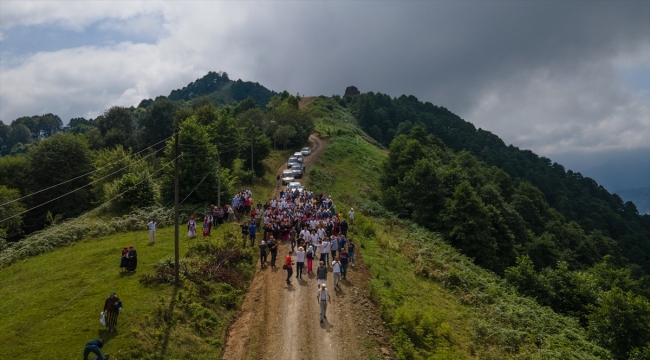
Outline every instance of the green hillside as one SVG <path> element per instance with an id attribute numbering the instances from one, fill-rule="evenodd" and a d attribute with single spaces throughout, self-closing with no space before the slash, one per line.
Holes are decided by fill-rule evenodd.
<path id="1" fill-rule="evenodd" d="M 597 230 L 616 241 L 620 252 L 627 260 L 644 268 L 646 273 L 650 273 L 650 215 L 640 215 L 631 203 L 626 203 L 617 195 L 609 192 L 593 180 L 536 154 L 529 150 L 520 149 L 512 145 L 507 145 L 496 135 L 479 128 L 461 118 L 444 107 L 421 101 L 415 97 L 403 95 L 395 99 L 385 94 L 369 92 L 351 97 L 337 98 L 339 104 L 347 106 L 357 119 L 361 128 L 378 141 L 387 147 L 399 134 L 408 134 L 414 126 L 421 126 L 427 134 L 435 135 L 445 146 L 456 152 L 465 150 L 488 166 L 495 166 L 507 173 L 514 182 L 525 181 L 535 186 L 543 195 L 544 200 L 568 221 L 574 221 L 586 232 Z"/>
<path id="2" fill-rule="evenodd" d="M 183 220 L 180 227 L 181 287 L 174 293 L 171 262 L 174 254 L 174 228 L 168 225 L 158 230 L 156 244 L 149 247 L 145 221 L 126 217 L 110 220 L 101 216 L 74 219 L 52 227 L 25 239 L 17 246 L 0 253 L 0 286 L 4 294 L 0 309 L 0 359 L 31 359 L 35 358 L 66 359 L 81 358 L 85 342 L 100 337 L 106 340 L 104 351 L 118 359 L 219 359 L 227 327 L 238 308 L 254 269 L 253 253 L 247 249 L 239 251 L 238 225 L 226 224 L 213 231 L 209 241 L 187 239 Z M 268 199 L 275 184 L 275 170 L 285 161 L 288 151 L 273 151 L 264 162 L 269 173 L 251 188 L 256 199 Z M 117 332 L 109 333 L 99 324 L 99 314 L 110 291 L 116 291 L 124 304 L 124 310 L 118 319 Z M 120 249 L 131 244 L 137 248 L 139 261 L 136 273 L 121 273 L 119 269 Z M 214 278 L 210 276 L 214 260 L 225 255 L 232 256 Z M 68 245 L 52 243 L 53 237 L 66 241 Z M 144 230 L 126 231 L 121 229 L 136 227 Z M 101 231 L 114 234 L 101 237 Z M 99 233 L 88 229 L 99 228 Z M 87 229 L 80 234 L 77 229 Z"/>
<path id="3" fill-rule="evenodd" d="M 559 314 L 550 307 L 541 305 L 542 299 L 519 289 L 504 279 L 478 266 L 450 245 L 446 234 L 427 230 L 408 220 L 403 220 L 391 213 L 396 209 L 389 205 L 385 208 L 376 201 L 383 197 L 381 187 L 384 165 L 388 157 L 387 152 L 365 141 L 366 135 L 361 131 L 353 114 L 336 100 L 319 97 L 308 106 L 317 118 L 317 131 L 331 140 L 331 144 L 316 166 L 310 169 L 311 187 L 327 193 L 363 214 L 358 220 L 353 236 L 361 244 L 363 257 L 373 273 L 372 287 L 375 301 L 379 304 L 383 317 L 395 334 L 392 343 L 397 348 L 399 359 L 445 359 L 478 357 L 488 359 L 521 358 L 575 359 L 608 358 L 612 356 L 609 350 L 599 346 L 616 347 L 594 331 L 594 327 L 581 327 L 581 318 Z M 620 325 L 626 327 L 629 335 L 635 325 L 630 322 Z M 618 294 L 617 290 L 602 293 L 606 298 Z M 557 301 L 569 301 L 570 293 L 565 288 L 564 298 Z M 648 301 L 638 296 L 633 301 L 641 301 L 647 309 Z M 417 190 L 432 184 L 423 183 Z M 637 315 L 646 316 L 642 309 Z"/>

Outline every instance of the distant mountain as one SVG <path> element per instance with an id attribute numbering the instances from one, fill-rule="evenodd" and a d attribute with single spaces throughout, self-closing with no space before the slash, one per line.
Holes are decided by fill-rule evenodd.
<path id="1" fill-rule="evenodd" d="M 168 97 L 170 100 L 177 101 L 181 100 L 190 102 L 196 99 L 206 96 L 212 100 L 215 105 L 222 105 L 233 104 L 249 97 L 258 105 L 263 109 L 273 96 L 278 95 L 277 92 L 270 90 L 256 82 L 241 81 L 241 79 L 234 81 L 229 78 L 227 72 L 211 72 L 203 77 L 195 81 L 180 89 L 172 90 Z M 150 99 L 141 101 L 140 107 L 145 107 L 154 101 Z"/>
<path id="2" fill-rule="evenodd" d="M 616 191 L 615 193 L 619 195 L 624 201 L 632 201 L 637 208 L 640 214 L 650 214 L 650 186 L 646 186 L 646 187 Z"/>

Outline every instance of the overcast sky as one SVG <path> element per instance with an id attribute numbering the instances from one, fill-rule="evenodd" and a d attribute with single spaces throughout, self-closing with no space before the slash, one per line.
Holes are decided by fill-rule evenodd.
<path id="1" fill-rule="evenodd" d="M 362 92 L 377 91 L 392 95 L 411 94 L 422 100 L 446 107 L 465 119 L 500 136 L 509 144 L 529 149 L 583 172 L 625 159 L 636 158 L 633 167 L 646 166 L 648 175 L 633 184 L 650 184 L 650 1 L 523 1 L 343 2 L 282 1 L 246 2 L 22 1 L 0 1 L 0 119 L 7 123 L 20 116 L 54 112 L 66 122 L 74 116 L 94 117 L 113 105 L 136 106 L 141 99 L 167 94 L 212 71 L 227 71 L 231 78 L 258 82 L 274 90 L 309 95 L 341 94 L 347 85 L 356 85 Z"/>

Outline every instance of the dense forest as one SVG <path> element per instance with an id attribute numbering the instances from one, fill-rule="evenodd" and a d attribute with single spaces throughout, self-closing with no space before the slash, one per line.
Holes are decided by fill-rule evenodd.
<path id="1" fill-rule="evenodd" d="M 477 128 L 445 108 L 426 102 L 419 101 L 416 97 L 403 95 L 395 99 L 382 93 L 369 93 L 338 99 L 339 103 L 349 106 L 358 119 L 360 125 L 368 134 L 387 146 L 400 134 L 408 134 L 414 126 L 419 125 L 429 134 L 435 135 L 444 145 L 457 152 L 465 150 L 488 166 L 494 166 L 502 170 L 512 178 L 515 183 L 526 182 L 537 188 L 548 205 L 569 222 L 574 222 L 588 234 L 596 231 L 615 240 L 624 258 L 650 272 L 650 215 L 640 215 L 633 202 L 625 202 L 617 195 L 609 192 L 590 178 L 569 170 L 545 157 L 541 157 L 529 150 L 523 150 L 511 145 L 507 146 L 499 137 L 487 131 Z"/>
<path id="2" fill-rule="evenodd" d="M 167 206 L 173 202 L 173 133 L 178 129 L 181 156 L 179 160 L 180 192 L 186 204 L 206 204 L 218 202 L 217 175 L 221 175 L 221 199 L 224 204 L 233 193 L 236 185 L 247 184 L 264 175 L 263 161 L 274 147 L 301 146 L 313 130 L 312 118 L 298 108 L 299 97 L 285 92 L 278 94 L 255 83 L 229 80 L 226 73 L 212 72 L 182 89 L 172 91 L 169 97 L 160 96 L 153 100 L 143 100 L 138 107 L 111 107 L 95 119 L 73 118 L 65 126 L 58 116 L 51 114 L 20 117 L 7 124 L 0 123 L 0 250 L 29 234 L 61 221 L 98 208 L 112 214 L 121 214 L 154 205 Z M 254 154 L 251 164 L 251 146 Z"/>
<path id="3" fill-rule="evenodd" d="M 368 93 L 354 96 L 334 97 L 341 106 L 348 107 L 355 115 L 361 128 L 389 149 L 388 157 L 383 166 L 380 193 L 377 197 L 386 209 L 442 235 L 445 240 L 471 258 L 477 264 L 498 274 L 516 291 L 559 313 L 576 318 L 595 342 L 607 349 L 617 358 L 648 358 L 650 354 L 650 278 L 648 274 L 649 215 L 640 215 L 632 202 L 624 203 L 617 195 L 609 193 L 595 182 L 531 152 L 507 146 L 495 135 L 476 128 L 445 109 L 404 96 L 394 99 L 381 94 Z"/>

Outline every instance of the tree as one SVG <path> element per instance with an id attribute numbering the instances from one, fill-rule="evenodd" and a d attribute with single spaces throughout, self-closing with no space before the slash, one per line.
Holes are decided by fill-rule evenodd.
<path id="1" fill-rule="evenodd" d="M 29 128 L 23 124 L 19 123 L 11 126 L 11 131 L 8 136 L 8 139 L 6 145 L 7 149 L 10 150 L 18 143 L 27 144 L 32 141 L 32 134 Z"/>
<path id="2" fill-rule="evenodd" d="M 119 144 L 134 147 L 135 143 L 133 138 L 135 129 L 135 119 L 128 108 L 117 106 L 107 109 L 104 114 L 96 119 L 96 125 L 103 139 L 105 146 L 113 147 Z"/>
<path id="3" fill-rule="evenodd" d="M 238 103 L 235 107 L 233 111 L 233 116 L 235 116 L 236 117 L 245 112 L 252 109 L 259 109 L 258 105 L 255 102 L 251 97 L 247 97 L 246 99 Z"/>
<path id="4" fill-rule="evenodd" d="M 51 136 L 56 133 L 62 130 L 63 125 L 62 121 L 59 116 L 49 113 L 38 117 L 38 131 L 39 129 L 38 136 L 40 138 L 45 138 Z"/>
<path id="5" fill-rule="evenodd" d="M 14 240 L 18 238 L 22 233 L 22 215 L 19 215 L 4 222 L 0 223 L 0 230 L 4 235 L 5 239 Z M 15 201 L 6 205 L 0 206 L 0 220 L 2 220 L 23 212 L 25 209 L 20 201 Z M 0 185 L 0 204 L 4 204 L 10 201 L 16 200 L 21 197 L 18 189 L 11 189 L 3 185 Z"/>
<path id="6" fill-rule="evenodd" d="M 22 194 L 26 194 L 26 188 L 28 180 L 28 176 L 27 171 L 28 171 L 29 161 L 26 156 L 5 156 L 0 158 L 0 185 L 4 185 L 9 188 L 18 189 Z"/>
<path id="7" fill-rule="evenodd" d="M 278 128 L 273 135 L 274 142 L 275 141 L 279 141 L 283 146 L 285 150 L 292 137 L 296 135 L 296 133 L 295 129 L 291 126 L 285 125 L 283 125 L 278 127 Z"/>
<path id="8" fill-rule="evenodd" d="M 153 181 L 145 171 L 144 173 L 129 173 L 125 174 L 120 178 L 109 184 L 106 188 L 106 198 L 111 199 L 110 210 L 116 213 L 127 213 L 139 208 L 143 208 L 151 206 L 155 203 L 155 194 Z"/>
<path id="9" fill-rule="evenodd" d="M 253 126 L 251 133 L 246 140 L 250 142 L 245 146 L 242 146 L 240 154 L 240 158 L 242 159 L 242 168 L 245 170 L 251 170 L 251 146 L 250 141 L 252 137 L 253 145 L 253 167 L 255 176 L 260 177 L 264 176 L 266 170 L 263 161 L 270 154 L 271 148 L 271 140 L 258 129 Z"/>
<path id="10" fill-rule="evenodd" d="M 179 159 L 179 186 L 180 200 L 187 198 L 185 202 L 192 204 L 202 204 L 216 202 L 217 194 L 217 148 L 212 142 L 211 136 L 208 134 L 207 127 L 200 125 L 196 118 L 191 117 L 180 123 L 179 134 L 180 150 L 183 156 Z M 162 202 L 166 204 L 173 204 L 174 198 L 174 171 L 173 166 L 167 166 L 163 172 L 161 192 Z M 175 158 L 174 152 L 173 139 L 170 139 L 165 150 L 168 161 Z"/>
<path id="11" fill-rule="evenodd" d="M 247 130 L 238 128 L 236 119 L 226 112 L 221 112 L 211 124 L 206 128 L 211 138 L 212 143 L 216 145 L 218 150 L 222 166 L 228 168 L 232 168 L 241 148 L 247 146 L 247 140 L 244 135 Z"/>
<path id="12" fill-rule="evenodd" d="M 113 197 L 106 193 L 106 187 L 127 174 L 143 175 L 142 174 L 148 175 L 151 171 L 150 163 L 153 159 L 151 157 L 147 160 L 142 160 L 141 155 L 132 156 L 132 149 L 125 149 L 122 145 L 118 145 L 113 149 L 108 148 L 97 151 L 94 158 L 93 165 L 97 170 L 91 175 L 91 179 L 94 183 L 92 186 L 92 193 L 96 201 L 101 202 L 108 200 Z"/>
<path id="13" fill-rule="evenodd" d="M 601 300 L 598 306 L 594 306 L 594 310 L 588 317 L 589 323 L 588 328 L 590 336 L 603 347 L 610 349 L 617 358 L 625 359 L 634 348 L 643 348 L 648 346 L 650 342 L 650 302 L 643 297 L 635 295 L 631 291 L 625 292 L 619 288 L 615 287 L 601 295 Z"/>
<path id="14" fill-rule="evenodd" d="M 269 121 L 276 126 L 270 126 L 267 130 L 267 135 L 272 137 L 280 126 L 290 126 L 294 128 L 295 133 L 287 144 L 299 146 L 303 145 L 313 131 L 314 127 L 313 119 L 304 111 L 285 100 L 282 102 L 272 106 L 269 116 Z M 295 97 L 288 94 L 287 99 Z"/>
<path id="15" fill-rule="evenodd" d="M 92 159 L 87 140 L 81 135 L 75 135 L 64 133 L 58 133 L 41 141 L 38 145 L 30 150 L 27 156 L 29 163 L 26 174 L 28 181 L 27 192 L 35 192 L 55 185 L 59 185 L 49 190 L 36 194 L 28 199 L 27 207 L 32 207 L 47 202 L 74 190 L 80 188 L 89 183 L 89 176 L 85 174 L 92 170 Z M 86 187 L 31 211 L 25 215 L 25 226 L 30 232 L 44 227 L 47 213 L 48 211 L 55 215 L 60 215 L 65 218 L 78 215 L 89 208 L 91 198 L 90 189 Z M 79 178 L 61 185 L 60 184 L 77 177 Z"/>
<path id="16" fill-rule="evenodd" d="M 147 107 L 145 114 L 137 121 L 140 129 L 139 133 L 142 146 L 147 147 L 169 137 L 173 134 L 174 126 L 174 116 L 178 108 L 176 104 L 168 99 L 161 97 Z M 159 144 L 156 149 L 162 148 L 165 144 Z"/>
<path id="17" fill-rule="evenodd" d="M 496 259 L 497 243 L 492 234 L 494 230 L 489 220 L 490 216 L 489 211 L 483 203 L 469 183 L 466 179 L 458 185 L 455 190 L 452 198 L 446 201 L 445 209 L 442 213 L 442 219 L 448 230 L 447 232 L 450 242 L 468 256 L 474 258 L 476 263 L 481 266 L 488 268 L 492 268 Z"/>
<path id="18" fill-rule="evenodd" d="M 430 159 L 420 159 L 415 164 L 413 168 L 407 172 L 397 188 L 400 190 L 397 199 L 397 208 L 399 214 L 406 217 L 412 217 L 414 221 L 420 224 L 424 224 L 431 229 L 437 224 L 438 215 L 444 206 L 444 199 L 443 194 L 440 188 L 441 182 L 438 176 L 435 163 Z"/>

